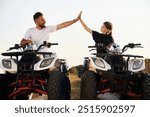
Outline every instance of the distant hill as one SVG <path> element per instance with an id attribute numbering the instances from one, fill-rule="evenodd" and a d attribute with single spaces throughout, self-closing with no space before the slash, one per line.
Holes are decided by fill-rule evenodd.
<path id="1" fill-rule="evenodd" d="M 81 77 L 84 72 L 84 70 L 83 65 L 77 65 L 79 66 L 75 66 L 69 69 L 69 73 L 74 75 L 78 75 L 76 76 Z"/>
<path id="2" fill-rule="evenodd" d="M 146 73 L 150 73 L 150 59 L 145 59 L 145 64 L 146 68 L 145 71 Z"/>

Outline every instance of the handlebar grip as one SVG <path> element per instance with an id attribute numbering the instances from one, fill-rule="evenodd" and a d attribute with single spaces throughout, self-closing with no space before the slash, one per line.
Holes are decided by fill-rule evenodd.
<path id="1" fill-rule="evenodd" d="M 133 48 L 137 46 L 138 46 L 142 45 L 140 43 L 136 44 L 132 43 L 129 43 L 127 46 L 128 47 Z M 126 46 L 125 46 L 125 47 L 126 47 Z"/>
<path id="2" fill-rule="evenodd" d="M 43 45 L 46 45 L 47 43 L 47 41 L 43 41 Z"/>
<path id="3" fill-rule="evenodd" d="M 140 43 L 138 44 L 133 44 L 136 46 L 142 45 Z"/>
<path id="4" fill-rule="evenodd" d="M 142 45 L 140 43 L 134 44 L 135 43 L 130 43 L 127 45 L 132 45 L 136 46 L 137 45 Z"/>
<path id="5" fill-rule="evenodd" d="M 18 49 L 22 47 L 23 46 L 18 45 L 20 44 L 15 44 L 15 46 L 14 47 L 10 47 L 9 50 Z"/>
<path id="6" fill-rule="evenodd" d="M 51 45 L 58 45 L 58 43 L 51 43 Z"/>
<path id="7" fill-rule="evenodd" d="M 9 50 L 11 50 L 15 49 L 15 47 L 10 47 Z"/>
<path id="8" fill-rule="evenodd" d="M 88 48 L 96 48 L 96 46 L 88 46 Z"/>

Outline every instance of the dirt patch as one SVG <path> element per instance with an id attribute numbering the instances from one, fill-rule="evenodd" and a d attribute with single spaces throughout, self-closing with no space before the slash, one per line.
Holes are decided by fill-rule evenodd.
<path id="1" fill-rule="evenodd" d="M 145 59 L 145 64 L 146 68 L 145 71 L 146 73 L 150 73 L 150 59 Z"/>
<path id="2" fill-rule="evenodd" d="M 70 77 L 71 85 L 71 99 L 74 100 L 79 100 L 80 98 L 80 78 L 76 75 L 70 74 L 69 77 Z"/>

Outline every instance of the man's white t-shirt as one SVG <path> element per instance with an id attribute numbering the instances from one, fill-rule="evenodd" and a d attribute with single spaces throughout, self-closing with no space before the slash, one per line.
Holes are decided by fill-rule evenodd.
<path id="1" fill-rule="evenodd" d="M 45 41 L 49 42 L 49 34 L 56 31 L 57 30 L 57 26 L 47 26 L 41 30 L 37 29 L 36 27 L 30 28 L 28 29 L 23 38 L 27 40 L 31 40 L 36 46 L 37 47 L 39 47 L 42 43 L 43 45 L 43 41 Z"/>

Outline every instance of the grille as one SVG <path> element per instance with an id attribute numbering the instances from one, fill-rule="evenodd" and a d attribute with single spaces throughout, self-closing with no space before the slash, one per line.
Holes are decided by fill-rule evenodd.
<path id="1" fill-rule="evenodd" d="M 114 72 L 119 73 L 125 72 L 126 70 L 126 66 L 114 66 Z"/>
<path id="2" fill-rule="evenodd" d="M 19 70 L 22 71 L 31 71 L 32 69 L 32 65 L 30 64 L 21 64 L 23 65 L 19 65 Z"/>

